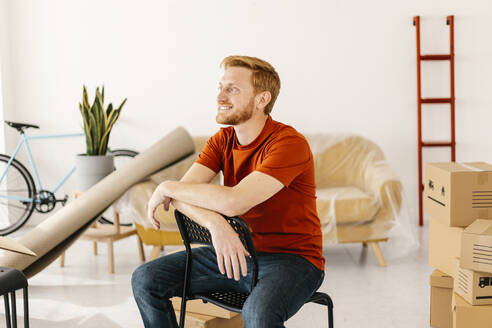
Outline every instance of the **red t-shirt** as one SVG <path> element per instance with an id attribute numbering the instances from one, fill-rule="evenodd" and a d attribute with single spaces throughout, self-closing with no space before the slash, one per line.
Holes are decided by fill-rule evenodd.
<path id="1" fill-rule="evenodd" d="M 208 140 L 196 162 L 206 166 L 215 172 L 223 171 L 224 186 L 235 186 L 245 177 L 255 170 L 270 175 L 284 184 L 283 188 L 269 199 L 255 206 L 241 216 L 251 228 L 255 247 L 258 252 L 285 253 L 299 254 L 307 259 L 319 269 L 324 271 L 324 259 L 322 255 L 322 236 L 320 223 L 316 208 L 314 162 L 310 148 L 305 138 L 293 128 L 284 124 L 275 121 L 269 116 L 261 133 L 254 141 L 247 145 L 239 144 L 233 127 L 222 128 Z"/>

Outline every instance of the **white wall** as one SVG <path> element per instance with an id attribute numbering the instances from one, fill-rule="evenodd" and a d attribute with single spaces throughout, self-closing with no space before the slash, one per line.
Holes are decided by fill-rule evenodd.
<path id="1" fill-rule="evenodd" d="M 8 11 L 7 0 L 0 0 L 0 153 L 5 153 L 5 147 L 4 126 L 3 122 L 4 118 L 4 101 L 3 96 L 5 85 L 4 80 L 8 74 L 2 74 L 2 72 L 8 72 L 8 46 L 9 42 L 8 27 Z"/>
<path id="2" fill-rule="evenodd" d="M 302 132 L 350 132 L 369 137 L 382 147 L 392 165 L 403 179 L 412 208 L 417 204 L 417 128 L 415 30 L 411 18 L 417 14 L 422 16 L 423 52 L 447 52 L 448 36 L 445 15 L 456 15 L 456 105 L 457 161 L 492 160 L 490 150 L 492 111 L 491 55 L 492 5 L 487 1 L 387 1 L 381 0 L 229 1 L 121 1 L 117 0 L 65 1 L 8 0 L 10 65 L 5 88 L 5 119 L 39 124 L 43 133 L 80 131 L 81 121 L 77 104 L 81 97 L 82 83 L 91 89 L 104 82 L 108 100 L 118 104 L 126 96 L 128 101 L 111 138 L 111 145 L 142 150 L 179 124 L 194 134 L 212 134 L 217 128 L 215 121 L 215 99 L 220 59 L 231 54 L 245 54 L 265 58 L 276 67 L 282 79 L 282 89 L 273 114 L 273 118 L 293 125 Z M 72 164 L 72 155 L 83 150 L 83 140 L 60 143 L 58 148 L 48 147 L 55 144 L 36 143 L 35 150 L 40 167 L 53 180 Z M 424 96 L 448 96 L 448 73 L 445 63 L 424 66 Z M 425 114 L 424 135 L 428 138 L 447 139 L 449 122 L 447 108 L 438 108 Z M 448 160 L 449 149 L 425 152 L 425 160 Z M 13 149 L 17 135 L 8 131 L 8 149 Z"/>

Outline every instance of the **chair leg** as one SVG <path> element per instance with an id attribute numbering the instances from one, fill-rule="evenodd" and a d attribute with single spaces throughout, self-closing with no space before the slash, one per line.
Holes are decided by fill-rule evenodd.
<path id="1" fill-rule="evenodd" d="M 187 301 L 187 296 L 189 289 L 189 282 L 191 273 L 192 257 L 191 250 L 188 244 L 186 247 L 186 261 L 184 279 L 183 290 L 181 298 L 180 317 L 180 322 L 179 326 L 180 328 L 184 328 L 185 326 L 186 305 Z"/>
<path id="2" fill-rule="evenodd" d="M 6 326 L 7 328 L 11 328 L 10 310 L 9 302 L 8 293 L 4 295 L 5 312 L 6 322 Z"/>
<path id="3" fill-rule="evenodd" d="M 9 294 L 11 295 L 12 311 L 12 324 L 13 328 L 17 328 L 17 321 L 16 304 L 16 298 L 15 291 L 13 291 Z"/>
<path id="4" fill-rule="evenodd" d="M 334 327 L 333 316 L 333 301 L 332 301 L 330 296 L 324 293 L 323 298 L 324 303 L 319 303 L 317 304 L 322 304 L 326 306 L 327 307 L 328 319 L 328 326 L 329 328 L 333 328 Z"/>
<path id="5" fill-rule="evenodd" d="M 64 267 L 65 261 L 65 252 L 61 252 L 63 253 L 60 255 L 59 261 L 59 265 L 60 267 Z"/>
<path id="6" fill-rule="evenodd" d="M 334 327 L 333 316 L 333 303 L 331 299 L 328 295 L 326 295 L 325 300 L 327 308 L 328 314 L 328 326 L 329 328 L 333 328 Z"/>
<path id="7" fill-rule="evenodd" d="M 382 267 L 386 267 L 386 263 L 384 257 L 384 256 L 379 246 L 378 242 L 368 242 L 369 246 L 370 245 L 373 252 L 377 259 L 380 266 Z"/>
<path id="8" fill-rule="evenodd" d="M 159 245 L 154 245 L 150 256 L 149 261 L 151 261 L 159 257 L 160 254 L 163 249 L 163 246 Z"/>
<path id="9" fill-rule="evenodd" d="M 24 307 L 24 326 L 25 328 L 29 328 L 29 319 L 28 300 L 28 291 L 27 287 L 24 287 L 23 289 Z"/>
<path id="10" fill-rule="evenodd" d="M 143 245 L 141 238 L 140 238 L 137 233 L 136 238 L 137 236 L 137 242 L 139 251 L 140 259 L 142 263 L 145 263 L 145 255 Z"/>
<path id="11" fill-rule="evenodd" d="M 113 240 L 111 239 L 110 238 L 107 242 L 108 253 L 108 257 L 109 273 L 113 273 L 112 274 L 115 272 L 114 267 L 114 253 Z"/>
<path id="12" fill-rule="evenodd" d="M 179 328 L 183 328 L 185 327 L 185 323 L 186 307 L 186 300 L 182 300 L 180 313 Z"/>
<path id="13" fill-rule="evenodd" d="M 333 328 L 334 327 L 333 316 L 333 310 L 332 308 L 328 306 L 328 324 L 329 328 Z"/>

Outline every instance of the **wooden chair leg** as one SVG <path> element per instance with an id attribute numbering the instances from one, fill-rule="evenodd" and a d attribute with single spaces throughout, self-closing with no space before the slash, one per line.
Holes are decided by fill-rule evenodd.
<path id="1" fill-rule="evenodd" d="M 374 242 L 368 241 L 370 242 L 366 242 L 370 245 L 373 252 L 377 259 L 380 266 L 382 267 L 386 267 L 386 263 L 384 257 L 384 256 L 379 246 L 378 242 Z"/>
<path id="2" fill-rule="evenodd" d="M 139 250 L 140 258 L 141 262 L 144 263 L 145 263 L 145 255 L 142 241 L 138 235 L 137 233 L 137 242 Z"/>
<path id="3" fill-rule="evenodd" d="M 159 257 L 160 254 L 163 249 L 163 246 L 160 246 L 154 245 L 150 256 L 149 261 L 151 261 Z"/>
<path id="4" fill-rule="evenodd" d="M 98 248 L 97 243 L 95 240 L 93 243 L 93 252 L 94 256 L 97 256 L 98 254 Z"/>
<path id="5" fill-rule="evenodd" d="M 65 259 L 65 252 L 61 252 L 63 253 L 60 255 L 59 261 L 59 265 L 60 267 L 64 267 Z"/>
<path id="6" fill-rule="evenodd" d="M 114 240 L 110 239 L 107 241 L 108 253 L 108 259 L 109 271 L 110 273 L 114 273 L 114 254 L 113 241 Z"/>

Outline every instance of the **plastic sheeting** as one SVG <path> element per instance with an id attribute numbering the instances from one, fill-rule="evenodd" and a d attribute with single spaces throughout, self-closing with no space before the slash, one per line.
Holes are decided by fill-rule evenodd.
<path id="1" fill-rule="evenodd" d="M 382 151 L 374 142 L 360 136 L 345 134 L 317 134 L 306 136 L 314 156 L 317 193 L 317 208 L 322 227 L 324 243 L 338 243 L 357 242 L 390 238 L 390 242 L 398 246 L 384 251 L 388 258 L 397 257 L 418 245 L 410 224 L 408 211 L 405 207 L 403 187 L 398 177 L 385 159 Z M 116 205 L 121 215 L 130 216 L 139 224 L 148 228 L 152 225 L 146 216 L 147 202 L 158 183 L 168 179 L 179 180 L 193 163 L 199 153 L 195 153 L 179 163 L 156 174 L 149 180 L 132 187 Z M 159 210 L 157 217 L 161 223 L 161 230 L 178 231 L 172 210 L 166 212 Z M 194 137 L 196 149 L 201 150 L 207 139 L 206 137 Z M 382 244 L 383 249 L 388 248 Z"/>

